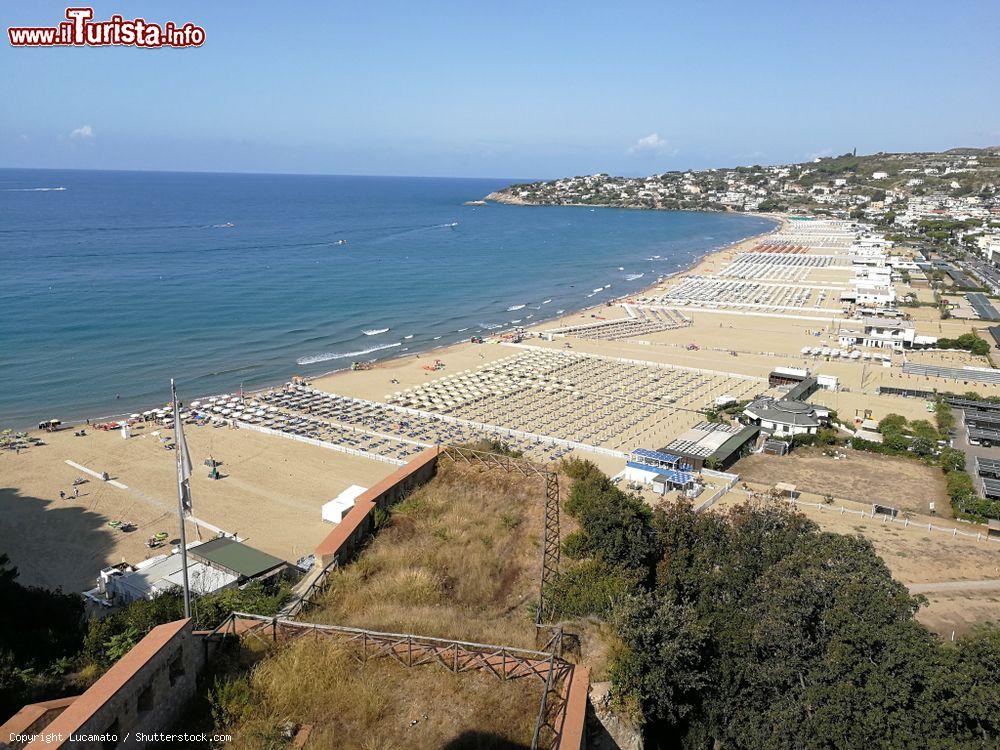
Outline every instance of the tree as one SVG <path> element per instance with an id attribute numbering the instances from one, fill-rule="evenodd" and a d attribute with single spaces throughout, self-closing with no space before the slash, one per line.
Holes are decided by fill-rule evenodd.
<path id="1" fill-rule="evenodd" d="M 673 604 L 646 593 L 625 598 L 616 609 L 614 620 L 615 633 L 624 647 L 611 667 L 610 674 L 616 701 L 620 708 L 636 710 L 643 721 L 676 724 L 684 722 L 700 708 L 702 693 L 709 683 L 706 645 L 710 629 L 700 621 L 694 606 Z"/>
<path id="2" fill-rule="evenodd" d="M 587 586 L 602 592 L 615 636 L 609 673 L 617 706 L 633 713 L 644 728 L 647 747 L 795 750 L 802 748 L 861 748 L 880 750 L 915 747 L 943 750 L 997 747 L 1000 742 L 1000 632 L 995 627 L 953 645 L 944 645 L 914 618 L 922 602 L 892 576 L 868 539 L 821 532 L 813 522 L 785 507 L 736 507 L 727 514 L 695 514 L 689 503 L 680 502 L 652 513 L 652 549 L 658 557 L 654 575 L 628 580 L 635 591 L 616 597 L 606 585 L 615 568 L 598 555 L 568 578 L 577 601 L 586 601 Z M 614 495 L 589 469 L 570 491 L 580 519 Z M 964 493 L 972 487 L 968 475 L 953 470 L 947 479 L 950 492 Z M 923 419 L 909 425 L 915 440 L 929 439 L 937 430 Z M 587 543 L 602 550 L 602 527 L 587 521 Z M 885 425 L 890 434 L 904 437 L 905 420 L 895 414 Z M 622 523 L 610 526 L 611 539 L 618 539 Z"/>
<path id="3" fill-rule="evenodd" d="M 76 595 L 24 586 L 17 582 L 18 572 L 6 554 L 0 553 L 0 719 L 4 718 L 33 697 L 45 674 L 64 659 L 76 653 L 82 641 L 84 608 L 82 599 Z"/>
<path id="4" fill-rule="evenodd" d="M 949 447 L 942 450 L 939 456 L 939 463 L 942 469 L 946 474 L 952 472 L 964 472 L 966 467 L 966 460 L 963 452 Z"/>
<path id="5" fill-rule="evenodd" d="M 907 423 L 906 418 L 898 414 L 890 413 L 881 420 L 878 425 L 878 431 L 884 435 L 894 432 L 897 433 L 902 431 L 905 427 Z"/>

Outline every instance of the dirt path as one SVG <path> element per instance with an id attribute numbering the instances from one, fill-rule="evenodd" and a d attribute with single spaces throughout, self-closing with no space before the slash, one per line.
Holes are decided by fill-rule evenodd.
<path id="1" fill-rule="evenodd" d="M 960 581 L 952 581 L 931 583 L 913 584 L 909 585 L 909 591 L 913 594 L 945 592 L 968 591 L 987 591 L 1000 590 L 1000 579 L 994 579 L 992 580 Z"/>

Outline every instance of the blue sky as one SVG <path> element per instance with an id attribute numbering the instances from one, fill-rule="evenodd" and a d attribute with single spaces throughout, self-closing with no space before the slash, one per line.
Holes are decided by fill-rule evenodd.
<path id="1" fill-rule="evenodd" d="M 6 39 L 7 25 L 51 25 L 64 18 L 66 2 L 0 2 L 4 38 L 0 46 L 0 166 L 463 176 L 544 177 L 605 171 L 627 175 L 735 164 L 788 162 L 851 150 L 928 150 L 1000 144 L 1000 1 L 769 2 L 501 2 L 273 2 L 216 0 L 212 2 L 95 2 L 97 20 L 119 13 L 152 21 L 195 21 L 208 32 L 205 47 L 185 50 L 93 49 L 12 49 Z"/>

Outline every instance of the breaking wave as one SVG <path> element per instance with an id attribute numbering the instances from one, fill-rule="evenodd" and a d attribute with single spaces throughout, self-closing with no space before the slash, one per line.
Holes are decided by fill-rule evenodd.
<path id="1" fill-rule="evenodd" d="M 299 365 L 306 365 L 336 359 L 361 356 L 379 351 L 401 346 L 400 342 L 382 345 L 353 352 L 340 353 L 332 352 L 318 354 L 300 358 L 295 362 Z"/>
<path id="2" fill-rule="evenodd" d="M 59 186 L 61 187 L 46 187 L 24 188 L 8 188 L 2 190 L 5 192 L 38 192 L 61 191 L 66 191 L 67 188 Z"/>

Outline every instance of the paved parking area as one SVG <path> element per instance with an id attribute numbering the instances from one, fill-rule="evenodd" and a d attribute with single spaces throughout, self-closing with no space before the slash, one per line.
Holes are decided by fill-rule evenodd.
<path id="1" fill-rule="evenodd" d="M 966 470 L 971 477 L 977 492 L 982 497 L 983 495 L 983 479 L 976 470 L 976 458 L 1000 459 L 1000 448 L 975 445 L 968 442 L 968 431 L 965 422 L 963 409 L 952 409 L 956 422 L 956 428 L 953 442 L 954 448 L 963 452 L 966 458 Z"/>

